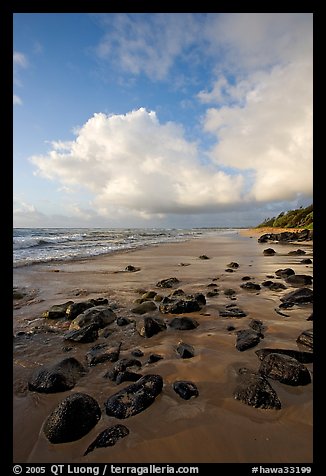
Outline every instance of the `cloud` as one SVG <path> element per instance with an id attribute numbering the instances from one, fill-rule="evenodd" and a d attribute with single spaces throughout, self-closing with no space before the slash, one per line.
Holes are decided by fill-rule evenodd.
<path id="1" fill-rule="evenodd" d="M 231 204 L 240 202 L 243 179 L 240 174 L 226 174 L 214 164 L 203 165 L 199 158 L 197 143 L 186 141 L 182 126 L 171 122 L 160 124 L 155 112 L 141 108 L 123 115 L 108 116 L 102 113 L 94 114 L 80 130 L 75 141 L 66 143 L 55 142 L 50 152 L 44 156 L 35 156 L 30 159 L 37 168 L 38 174 L 49 179 L 57 180 L 64 186 L 82 186 L 93 194 L 93 208 L 102 215 L 133 213 L 143 218 L 149 218 L 153 215 L 172 213 L 195 213 L 215 211 L 217 207 L 227 207 Z"/>
<path id="2" fill-rule="evenodd" d="M 20 97 L 18 95 L 14 94 L 13 95 L 13 105 L 22 105 L 22 101 Z"/>
<path id="3" fill-rule="evenodd" d="M 28 61 L 26 55 L 23 54 L 23 53 L 15 51 L 13 54 L 13 61 L 14 67 L 25 68 L 29 67 L 28 66 Z"/>

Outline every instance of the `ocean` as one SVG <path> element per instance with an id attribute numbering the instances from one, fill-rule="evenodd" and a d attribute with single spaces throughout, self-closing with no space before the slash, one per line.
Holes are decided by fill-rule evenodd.
<path id="1" fill-rule="evenodd" d="M 68 228 L 13 228 L 13 266 L 15 267 L 50 261 L 82 259 L 102 254 L 106 254 L 122 250 L 135 249 L 150 245 L 168 242 L 184 241 L 190 238 L 216 232 L 222 233 L 236 231 L 235 229 L 215 228 L 171 229 L 161 229 L 157 228 L 147 229 L 130 229 Z"/>

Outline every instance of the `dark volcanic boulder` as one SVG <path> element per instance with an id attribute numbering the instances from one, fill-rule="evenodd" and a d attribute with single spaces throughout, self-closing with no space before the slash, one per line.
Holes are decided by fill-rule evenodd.
<path id="1" fill-rule="evenodd" d="M 173 388 L 176 393 L 182 398 L 186 400 L 188 400 L 193 397 L 198 397 L 199 394 L 197 386 L 192 382 L 188 381 L 177 381 L 173 383 Z"/>
<path id="2" fill-rule="evenodd" d="M 201 255 L 200 254 L 199 259 L 203 260 L 207 260 L 210 258 L 208 256 L 204 254 L 205 255 Z"/>
<path id="3" fill-rule="evenodd" d="M 94 342 L 98 337 L 98 325 L 96 324 L 90 324 L 90 325 L 80 328 L 82 329 L 68 331 L 64 336 L 64 340 L 73 341 L 75 342 L 86 343 Z"/>
<path id="4" fill-rule="evenodd" d="M 84 302 L 72 303 L 67 307 L 66 312 L 66 317 L 71 320 L 75 319 L 76 317 L 87 309 L 94 307 L 96 307 L 94 303 L 90 301 L 82 301 Z"/>
<path id="5" fill-rule="evenodd" d="M 71 322 L 69 330 L 80 329 L 91 324 L 96 325 L 99 329 L 107 326 L 115 321 L 117 317 L 110 307 L 106 305 L 99 306 L 95 306 L 89 309 L 87 309 L 80 314 Z"/>
<path id="6" fill-rule="evenodd" d="M 304 287 L 299 289 L 298 289 L 287 294 L 282 297 L 281 300 L 285 305 L 285 303 L 290 304 L 297 304 L 312 303 L 313 301 L 313 291 L 309 288 Z"/>
<path id="7" fill-rule="evenodd" d="M 149 338 L 166 329 L 167 327 L 163 320 L 160 318 L 145 317 L 143 325 L 142 326 L 141 322 L 138 328 L 139 333 L 141 336 Z"/>
<path id="8" fill-rule="evenodd" d="M 169 298 L 164 298 L 159 307 L 160 311 L 165 314 L 167 313 L 176 314 L 188 313 L 200 311 L 201 307 L 197 300 L 189 298 L 190 299 L 179 299 L 173 300 Z"/>
<path id="9" fill-rule="evenodd" d="M 290 276 L 295 274 L 294 270 L 290 268 L 287 268 L 283 269 L 279 269 L 275 272 L 276 276 L 278 276 L 284 279 Z"/>
<path id="10" fill-rule="evenodd" d="M 249 327 L 258 333 L 262 333 L 265 328 L 265 327 L 262 321 L 257 319 L 252 319 L 249 324 Z"/>
<path id="11" fill-rule="evenodd" d="M 86 371 L 82 364 L 76 359 L 72 357 L 73 358 L 67 358 L 56 364 L 51 366 L 45 366 L 34 371 L 28 383 L 28 384 L 30 390 L 42 393 L 53 393 L 60 392 L 72 389 L 81 377 L 86 374 Z"/>
<path id="12" fill-rule="evenodd" d="M 77 440 L 81 438 L 89 432 L 97 423 L 101 416 L 101 410 L 96 400 L 87 394 L 81 393 L 77 393 L 70 395 L 60 402 L 58 406 L 54 410 L 47 419 L 44 426 L 44 434 L 50 442 L 55 444 L 69 442 Z"/>
<path id="13" fill-rule="evenodd" d="M 239 318 L 246 317 L 247 314 L 241 309 L 240 308 L 236 306 L 231 306 L 233 307 L 225 307 L 224 309 L 220 310 L 219 311 L 219 315 L 222 317 L 232 317 Z"/>
<path id="14" fill-rule="evenodd" d="M 280 381 L 282 383 L 293 386 L 306 385 L 312 382 L 308 369 L 294 358 L 284 354 L 271 353 L 264 358 L 259 369 L 259 373 L 268 378 Z"/>
<path id="15" fill-rule="evenodd" d="M 311 276 L 307 275 L 294 274 L 286 278 L 286 282 L 292 286 L 303 286 L 310 285 L 312 284 L 312 280 Z"/>
<path id="16" fill-rule="evenodd" d="M 107 447 L 115 445 L 119 439 L 126 437 L 129 433 L 128 428 L 123 425 L 118 424 L 118 425 L 113 426 L 106 429 L 100 433 L 87 449 L 84 454 L 84 456 L 93 451 L 94 449 Z"/>
<path id="17" fill-rule="evenodd" d="M 191 318 L 187 317 L 183 317 L 179 318 L 174 318 L 169 322 L 169 326 L 175 329 L 182 330 L 188 330 L 195 329 L 199 325 L 197 321 Z"/>
<path id="18" fill-rule="evenodd" d="M 52 319 L 56 319 L 65 317 L 67 308 L 72 304 L 73 304 L 73 301 L 68 301 L 68 302 L 61 304 L 51 306 L 51 308 L 47 311 L 42 314 L 42 317 Z"/>
<path id="19" fill-rule="evenodd" d="M 309 329 L 302 332 L 296 340 L 298 344 L 301 344 L 313 349 L 313 329 Z"/>
<path id="20" fill-rule="evenodd" d="M 86 354 L 86 359 L 89 365 L 92 366 L 108 361 L 113 362 L 117 362 L 119 358 L 120 350 L 122 343 L 121 343 L 116 346 L 109 346 L 105 344 L 99 344 L 95 346 L 89 351 Z"/>
<path id="21" fill-rule="evenodd" d="M 157 310 L 157 307 L 154 302 L 150 301 L 145 301 L 140 304 L 132 309 L 131 308 L 131 312 L 142 315 L 143 314 Z"/>
<path id="22" fill-rule="evenodd" d="M 270 354 L 273 353 L 285 355 L 288 355 L 293 358 L 302 363 L 312 363 L 313 361 L 313 354 L 312 352 L 308 352 L 300 351 L 289 349 L 278 349 L 264 348 L 255 351 L 256 354 L 260 360 L 264 360 L 265 357 Z"/>
<path id="23" fill-rule="evenodd" d="M 274 291 L 282 290 L 286 289 L 286 287 L 283 283 L 279 283 L 268 280 L 262 283 L 262 286 L 266 287 L 271 290 Z"/>
<path id="24" fill-rule="evenodd" d="M 177 349 L 176 349 L 178 353 L 183 359 L 190 358 L 194 357 L 195 354 L 194 347 L 190 345 L 183 342 L 180 342 L 177 347 Z"/>
<path id="25" fill-rule="evenodd" d="M 125 271 L 130 272 L 135 272 L 140 270 L 140 268 L 138 267 L 136 267 L 132 265 L 127 265 L 125 269 Z"/>
<path id="26" fill-rule="evenodd" d="M 275 391 L 264 377 L 248 369 L 240 369 L 239 374 L 239 383 L 233 393 L 234 398 L 246 404 L 256 408 L 269 409 L 281 409 L 281 403 Z"/>
<path id="27" fill-rule="evenodd" d="M 259 290 L 261 289 L 260 285 L 252 282 L 250 282 L 249 281 L 245 283 L 240 285 L 240 287 L 246 290 L 254 291 Z"/>
<path id="28" fill-rule="evenodd" d="M 108 416 L 112 416 L 120 419 L 124 419 L 137 414 L 143 411 L 147 408 L 154 402 L 156 397 L 160 394 L 163 388 L 163 380 L 161 376 L 157 375 L 146 375 L 140 379 L 135 383 L 130 385 L 113 395 L 109 397 L 105 404 L 106 408 L 106 412 Z"/>
<path id="29" fill-rule="evenodd" d="M 120 384 L 126 381 L 129 381 L 134 382 L 139 380 L 143 375 L 128 371 L 124 371 L 118 373 L 115 380 L 117 384 Z"/>
<path id="30" fill-rule="evenodd" d="M 300 262 L 300 264 L 312 264 L 312 260 L 309 258 L 304 258 L 306 259 L 302 259 Z"/>
<path id="31" fill-rule="evenodd" d="M 128 318 L 122 317 L 118 317 L 116 321 L 116 324 L 120 327 L 122 327 L 130 324 L 132 321 L 131 322 Z"/>
<path id="32" fill-rule="evenodd" d="M 237 350 L 242 351 L 244 351 L 257 345 L 260 341 L 260 334 L 259 334 L 253 330 L 249 329 L 244 329 L 246 330 L 240 330 L 236 332 L 237 336 L 236 345 Z"/>
<path id="33" fill-rule="evenodd" d="M 172 287 L 180 282 L 177 278 L 173 277 L 165 279 L 164 279 L 158 282 L 157 282 L 156 286 L 158 287 L 167 288 L 172 288 Z"/>
<path id="34" fill-rule="evenodd" d="M 163 356 L 158 354 L 150 354 L 147 361 L 145 362 L 148 364 L 150 364 L 158 362 L 158 361 L 163 359 Z"/>
<path id="35" fill-rule="evenodd" d="M 140 357 L 144 356 L 144 352 L 142 350 L 138 349 L 134 349 L 131 353 L 134 357 Z"/>
<path id="36" fill-rule="evenodd" d="M 231 288 L 228 288 L 224 290 L 224 295 L 228 296 L 232 296 L 236 294 L 236 291 L 235 290 Z"/>

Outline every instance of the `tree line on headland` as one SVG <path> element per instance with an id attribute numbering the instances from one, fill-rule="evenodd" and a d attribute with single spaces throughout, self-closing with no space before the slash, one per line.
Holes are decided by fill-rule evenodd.
<path id="1" fill-rule="evenodd" d="M 277 217 L 267 218 L 260 224 L 255 228 L 267 227 L 290 228 L 303 228 L 311 230 L 313 229 L 313 204 L 312 204 L 305 208 L 300 207 L 299 209 L 292 210 L 285 212 L 281 212 Z"/>

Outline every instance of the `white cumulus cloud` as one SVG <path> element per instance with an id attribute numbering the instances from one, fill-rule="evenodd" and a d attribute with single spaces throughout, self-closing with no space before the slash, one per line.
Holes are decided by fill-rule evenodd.
<path id="1" fill-rule="evenodd" d="M 22 105 L 22 101 L 20 97 L 18 95 L 14 94 L 13 95 L 13 105 Z"/>
<path id="2" fill-rule="evenodd" d="M 80 128 L 76 140 L 68 143 L 55 142 L 50 152 L 44 156 L 34 156 L 30 159 L 37 167 L 37 173 L 45 178 L 57 180 L 66 186 L 83 186 L 94 194 L 93 205 L 97 212 L 103 215 L 131 212 L 145 218 L 158 214 L 175 213 L 197 213 L 205 211 L 215 211 L 218 206 L 225 207 L 242 201 L 241 192 L 243 181 L 241 174 L 227 174 L 213 164 L 203 165 L 199 159 L 199 152 L 196 143 L 187 141 L 181 126 L 171 122 L 160 124 L 155 112 L 141 108 L 123 115 L 114 115 L 108 116 L 102 113 L 95 114 Z"/>

